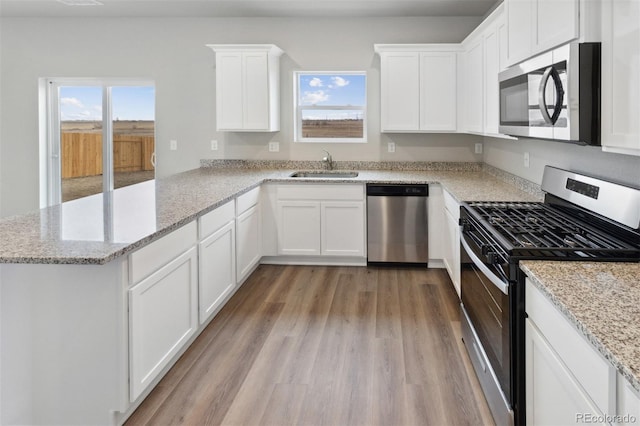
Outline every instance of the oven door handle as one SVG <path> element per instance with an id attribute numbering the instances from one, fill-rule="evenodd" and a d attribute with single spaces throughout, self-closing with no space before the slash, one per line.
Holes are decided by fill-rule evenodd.
<path id="1" fill-rule="evenodd" d="M 495 274 L 489 270 L 485 264 L 478 258 L 470 247 L 465 238 L 463 233 L 461 233 L 460 241 L 470 259 L 472 260 L 474 264 L 501 292 L 507 295 L 509 294 L 508 292 L 509 286 Z"/>

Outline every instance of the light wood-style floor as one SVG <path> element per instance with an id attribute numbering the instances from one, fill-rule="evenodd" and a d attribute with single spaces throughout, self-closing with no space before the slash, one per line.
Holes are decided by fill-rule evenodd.
<path id="1" fill-rule="evenodd" d="M 445 425 L 480 425 L 493 423 L 461 340 L 457 297 L 444 270 L 360 267 L 282 266 L 261 265 L 129 419 L 127 425 Z"/>

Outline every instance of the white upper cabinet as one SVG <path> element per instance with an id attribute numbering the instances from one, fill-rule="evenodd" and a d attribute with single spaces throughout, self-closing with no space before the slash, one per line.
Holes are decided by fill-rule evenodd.
<path id="1" fill-rule="evenodd" d="M 498 73 L 506 67 L 507 32 L 502 4 L 500 5 L 461 43 L 464 50 L 462 54 L 463 70 L 458 74 L 460 91 L 459 101 L 462 105 L 461 111 L 462 119 L 458 126 L 458 131 L 481 134 L 491 136 L 503 136 L 498 134 L 499 116 L 499 94 Z"/>
<path id="2" fill-rule="evenodd" d="M 279 106 L 279 58 L 283 52 L 277 45 L 266 45 L 208 45 L 216 54 L 216 119 L 218 131 L 279 131 L 280 127 Z"/>
<path id="3" fill-rule="evenodd" d="M 457 130 L 456 53 L 460 49 L 458 44 L 442 44 L 436 45 L 408 44 L 404 45 L 374 45 L 375 50 L 381 57 L 381 132 L 452 132 Z"/>
<path id="4" fill-rule="evenodd" d="M 580 34 L 580 19 L 579 14 L 580 0 L 505 0 L 508 29 L 507 58 L 508 65 L 515 64 L 552 48 L 578 38 Z"/>
<path id="5" fill-rule="evenodd" d="M 465 121 L 466 131 L 481 133 L 483 132 L 483 119 L 484 101 L 483 97 L 484 79 L 484 74 L 483 39 L 480 37 L 471 42 L 465 51 L 466 59 L 465 82 Z"/>
<path id="6" fill-rule="evenodd" d="M 602 0 L 602 95 L 601 142 L 603 151 L 634 155 L 640 155 L 640 2 L 636 0 Z"/>
<path id="7" fill-rule="evenodd" d="M 457 105 L 456 96 L 456 52 L 421 52 L 420 57 L 420 129 L 426 131 L 456 131 L 456 111 Z"/>

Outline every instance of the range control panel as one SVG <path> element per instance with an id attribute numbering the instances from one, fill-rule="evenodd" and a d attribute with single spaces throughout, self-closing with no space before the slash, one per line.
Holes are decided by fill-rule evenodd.
<path id="1" fill-rule="evenodd" d="M 566 185 L 566 189 L 586 196 L 597 200 L 598 198 L 600 188 L 598 186 L 592 185 L 569 178 L 568 177 Z"/>

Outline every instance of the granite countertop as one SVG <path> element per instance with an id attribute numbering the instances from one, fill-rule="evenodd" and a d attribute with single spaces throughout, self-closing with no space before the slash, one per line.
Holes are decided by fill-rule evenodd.
<path id="1" fill-rule="evenodd" d="M 459 201 L 491 200 L 508 201 L 540 201 L 541 195 L 523 191 L 516 186 L 483 171 L 475 170 L 450 171 L 444 170 L 418 171 L 360 170 L 358 177 L 345 179 L 293 178 L 289 176 L 294 170 L 238 168 L 202 167 L 197 169 L 119 189 L 109 194 L 100 194 L 68 202 L 27 214 L 0 220 L 0 263 L 79 264 L 103 264 L 145 245 L 208 212 L 239 195 L 265 182 L 364 183 L 440 183 Z"/>
<path id="2" fill-rule="evenodd" d="M 536 287 L 540 289 L 565 316 L 607 360 L 611 362 L 636 390 L 640 392 L 640 263 L 536 261 L 522 261 L 519 265 Z"/>

